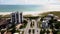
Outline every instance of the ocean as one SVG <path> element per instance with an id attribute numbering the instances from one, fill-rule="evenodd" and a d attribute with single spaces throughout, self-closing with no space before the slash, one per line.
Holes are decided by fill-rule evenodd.
<path id="1" fill-rule="evenodd" d="M 0 12 L 12 12 L 16 11 L 14 12 L 18 11 L 20 12 L 29 11 L 39 11 L 43 9 L 43 6 L 41 5 L 0 5 Z"/>

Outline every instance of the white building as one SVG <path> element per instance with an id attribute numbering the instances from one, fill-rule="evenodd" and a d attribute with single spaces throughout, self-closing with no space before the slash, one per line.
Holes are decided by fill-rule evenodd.
<path id="1" fill-rule="evenodd" d="M 13 13 L 11 15 L 11 22 L 16 24 L 24 22 L 23 21 L 22 11 L 21 13 L 17 12 Z"/>

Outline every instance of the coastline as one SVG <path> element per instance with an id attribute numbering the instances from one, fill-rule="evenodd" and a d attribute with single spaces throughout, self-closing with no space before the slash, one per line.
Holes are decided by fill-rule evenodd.
<path id="1" fill-rule="evenodd" d="M 24 16 L 25 15 L 29 15 L 27 14 L 31 15 L 29 14 L 33 15 L 37 15 L 43 13 L 50 12 L 54 12 L 52 11 L 31 11 L 33 12 L 27 11 L 29 12 L 22 12 Z M 14 12 L 0 12 L 0 15 L 5 15 L 13 13 Z"/>

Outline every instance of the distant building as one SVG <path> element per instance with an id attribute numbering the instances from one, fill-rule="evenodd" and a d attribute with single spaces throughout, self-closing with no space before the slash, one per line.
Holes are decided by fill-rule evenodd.
<path id="1" fill-rule="evenodd" d="M 21 13 L 17 12 L 13 13 L 11 15 L 11 22 L 16 24 L 24 22 L 23 21 L 22 11 Z"/>
<path id="2" fill-rule="evenodd" d="M 50 23 L 49 21 L 55 16 L 53 14 L 49 14 L 43 18 L 42 23 L 42 28 L 49 28 L 51 24 Z"/>
<path id="3" fill-rule="evenodd" d="M 53 24 L 55 24 L 54 21 L 60 21 L 59 17 L 52 14 L 48 14 L 48 15 L 43 17 L 42 19 L 41 17 L 42 24 L 42 28 L 50 28 L 56 25 Z"/>

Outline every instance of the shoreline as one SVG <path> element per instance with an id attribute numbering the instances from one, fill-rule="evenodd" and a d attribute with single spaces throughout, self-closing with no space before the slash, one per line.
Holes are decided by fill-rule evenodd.
<path id="1" fill-rule="evenodd" d="M 27 14 L 31 15 L 29 14 L 33 15 L 37 15 L 41 13 L 51 12 L 55 12 L 53 11 L 35 11 L 31 12 L 23 12 L 22 11 L 23 15 L 29 15 Z M 0 15 L 5 15 L 13 13 L 14 12 L 0 12 Z"/>

